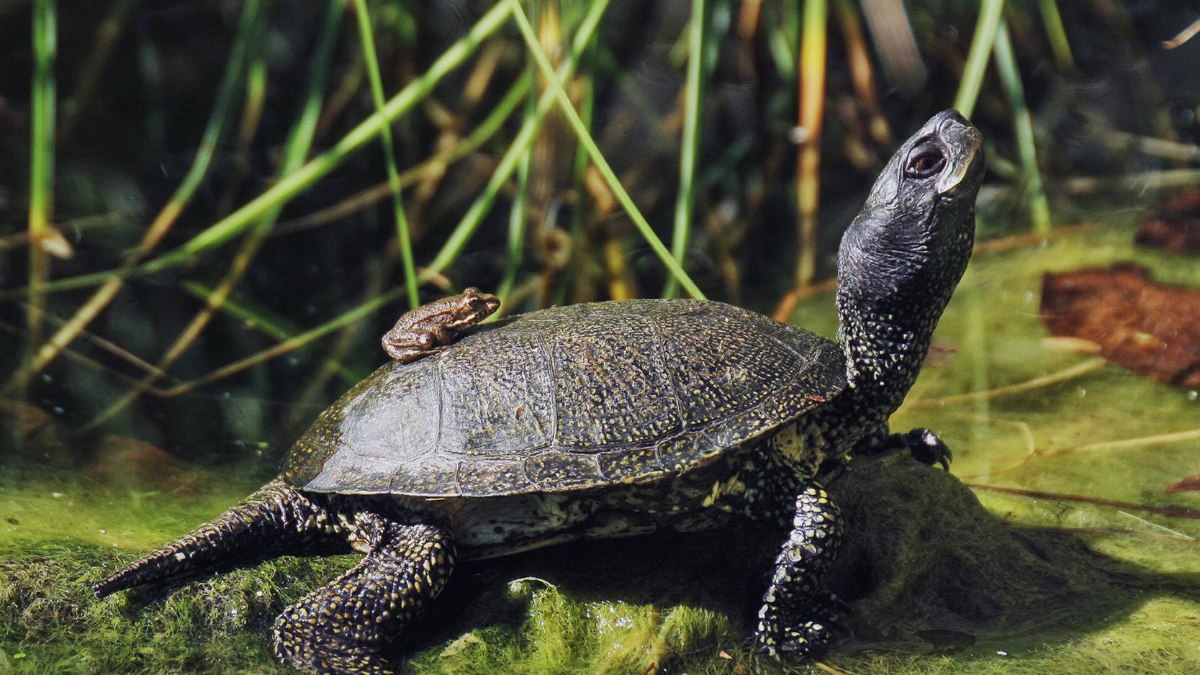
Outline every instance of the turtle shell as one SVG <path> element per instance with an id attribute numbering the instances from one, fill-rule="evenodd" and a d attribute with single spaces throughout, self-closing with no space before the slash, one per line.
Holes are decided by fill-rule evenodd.
<path id="1" fill-rule="evenodd" d="M 567 492 L 623 483 L 646 482 L 700 467 L 723 453 L 769 433 L 829 400 L 846 386 L 844 358 L 837 344 L 809 332 L 724 303 L 689 300 L 635 300 L 563 306 L 525 314 L 479 329 L 448 348 L 412 363 L 387 363 L 325 410 L 290 450 L 281 476 L 292 485 L 314 492 L 444 497 L 509 495 L 536 492 Z"/>

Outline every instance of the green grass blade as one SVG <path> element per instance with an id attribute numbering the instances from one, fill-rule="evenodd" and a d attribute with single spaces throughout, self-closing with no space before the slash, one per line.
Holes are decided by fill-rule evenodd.
<path id="1" fill-rule="evenodd" d="M 329 67 L 333 57 L 341 14 L 342 0 L 330 0 L 329 12 L 316 46 L 311 64 L 303 106 L 300 115 L 289 133 L 279 174 L 285 175 L 299 166 L 310 151 L 320 113 Z M 204 297 L 205 305 L 193 318 L 167 350 L 156 365 L 156 372 L 164 372 L 186 351 L 208 324 L 216 312 L 226 304 L 237 285 L 250 268 L 254 258 L 273 228 L 282 209 L 280 205 L 270 211 L 254 225 L 230 263 L 228 272 L 218 285 Z M 153 373 L 144 378 L 127 393 L 108 406 L 85 425 L 86 429 L 97 427 L 113 417 L 135 400 L 152 384 L 156 377 Z M 260 95 L 265 86 L 264 80 L 262 88 L 247 86 L 247 98 Z M 261 70 L 265 79 L 265 68 L 259 69 L 256 64 L 264 62 L 259 58 L 251 70 Z"/>
<path id="2" fill-rule="evenodd" d="M 509 88 L 500 101 L 493 106 L 487 116 L 465 137 L 451 147 L 440 151 L 400 174 L 401 187 L 409 187 L 430 173 L 444 172 L 447 166 L 476 151 L 496 135 L 521 103 L 531 87 L 533 79 L 530 73 L 524 72 Z M 390 188 L 380 195 L 379 186 L 373 186 L 323 209 L 281 223 L 278 234 L 291 234 L 344 218 L 389 196 Z"/>
<path id="3" fill-rule="evenodd" d="M 328 151 L 310 161 L 234 213 L 214 225 L 173 252 L 146 265 L 143 271 L 153 271 L 177 264 L 226 241 L 237 234 L 275 205 L 286 202 L 338 167 L 345 159 L 381 134 L 385 128 L 428 96 L 442 79 L 473 55 L 482 41 L 502 25 L 510 10 L 502 5 L 498 5 L 490 10 L 461 38 L 445 52 L 422 74 L 386 103 L 384 108 L 359 124 Z"/>
<path id="4" fill-rule="evenodd" d="M 243 9 L 237 33 L 206 128 L 189 173 L 148 228 L 136 248 L 119 270 L 96 273 L 59 281 L 49 282 L 19 290 L 14 295 L 102 285 L 48 341 L 38 349 L 36 357 L 12 377 L 7 388 L 19 387 L 57 357 L 111 301 L 123 285 L 124 279 L 134 273 L 138 261 L 152 250 L 168 232 L 188 203 L 204 177 L 215 153 L 215 148 L 228 119 L 233 97 L 245 68 L 246 56 L 252 36 L 259 34 L 261 0 L 248 0 Z"/>
<path id="5" fill-rule="evenodd" d="M 1043 20 L 1043 25 L 1058 67 L 1065 71 L 1074 71 L 1075 65 L 1072 52 L 1060 12 L 1057 6 L 1057 0 L 1039 0 L 1039 7 Z"/>
<path id="6" fill-rule="evenodd" d="M 981 90 L 988 60 L 993 50 L 993 45 L 1000 23 L 1004 0 L 982 0 L 974 34 L 954 104 L 955 108 L 968 119 L 971 115 Z"/>
<path id="7" fill-rule="evenodd" d="M 285 341 L 293 339 L 303 331 L 285 318 L 276 315 L 261 307 L 228 298 L 221 306 L 221 311 L 267 336 L 279 341 Z M 339 376 L 348 384 L 353 384 L 363 380 L 368 373 L 350 368 L 338 362 L 334 367 Z M 212 287 L 196 282 L 183 282 L 183 289 L 200 300 L 206 300 L 215 292 Z"/>
<path id="8" fill-rule="evenodd" d="M 402 289 L 395 289 L 376 296 L 367 301 L 328 321 L 289 338 L 267 349 L 226 365 L 200 378 L 172 388 L 166 394 L 173 396 L 192 390 L 206 384 L 220 380 L 255 365 L 302 348 L 327 335 L 351 325 L 376 312 L 382 307 L 400 298 L 402 294 Z"/>
<path id="9" fill-rule="evenodd" d="M 359 124 L 330 149 L 305 164 L 241 207 L 178 248 L 132 270 L 131 274 L 144 275 L 182 264 L 236 236 L 272 209 L 284 204 L 334 170 L 351 155 L 380 134 L 382 128 L 410 110 L 431 93 L 441 79 L 468 59 L 476 50 L 481 42 L 503 25 L 508 16 L 509 5 L 499 4 L 490 10 L 461 38 L 432 63 L 428 69 L 390 100 L 382 111 L 376 113 Z M 85 275 L 48 283 L 44 289 L 59 291 L 101 284 L 112 276 L 112 271 Z"/>
<path id="10" fill-rule="evenodd" d="M 391 188 L 399 251 L 403 266 L 406 290 L 410 308 L 417 308 L 420 303 L 408 223 L 404 209 L 399 174 L 396 163 L 394 147 L 390 124 L 383 124 L 380 130 L 380 138 L 383 148 L 389 186 Z M 386 104 L 381 75 L 377 58 L 370 16 L 365 0 L 354 0 L 361 43 L 373 98 L 378 112 L 382 113 Z"/>
<path id="11" fill-rule="evenodd" d="M 1041 175 L 1038 166 L 1031 114 L 1025 100 L 1024 90 L 1006 23 L 1001 21 L 995 42 L 995 61 L 1000 80 L 1011 107 L 1018 152 L 1020 158 L 1022 187 L 1029 204 L 1031 221 L 1035 232 L 1041 234 L 1049 233 L 1052 221 Z"/>
<path id="12" fill-rule="evenodd" d="M 696 164 L 700 149 L 700 127 L 706 87 L 705 54 L 707 50 L 707 8 L 705 0 L 692 0 L 691 19 L 689 25 L 689 50 L 685 89 L 683 125 L 681 131 L 680 174 L 675 203 L 674 224 L 671 252 L 678 264 L 683 265 L 693 224 L 695 201 Z M 677 282 L 674 277 L 669 277 L 663 291 L 663 297 L 674 297 L 677 292 Z"/>
<path id="13" fill-rule="evenodd" d="M 248 62 L 248 53 L 254 46 L 255 39 L 261 35 L 262 0 L 248 0 L 243 9 L 236 38 L 230 52 L 230 56 L 218 87 L 214 104 L 191 166 L 162 211 L 171 214 L 169 221 L 160 217 L 150 229 L 156 233 L 161 229 L 163 235 L 178 214 L 183 212 L 208 174 L 220 140 L 229 122 L 235 99 Z M 141 247 L 139 254 L 145 255 L 162 236 L 157 236 L 150 245 Z"/>
<path id="14" fill-rule="evenodd" d="M 339 166 L 346 159 L 379 134 L 380 128 L 406 113 L 427 96 L 443 77 L 469 58 L 484 40 L 503 25 L 509 13 L 508 5 L 499 4 L 482 16 L 469 31 L 441 55 L 428 69 L 391 99 L 383 111 L 364 120 L 331 148 L 288 175 L 264 192 L 178 248 L 132 270 L 130 275 L 145 275 L 186 263 L 196 256 L 235 237 L 273 208 L 280 207 L 315 184 Z M 99 285 L 114 275 L 112 270 L 48 282 L 42 287 L 45 292 L 60 291 Z M 28 294 L 29 288 L 13 293 L 0 293 L 0 298 Z"/>
<path id="15" fill-rule="evenodd" d="M 804 6 L 800 53 L 799 94 L 798 108 L 799 114 L 798 127 L 805 132 L 797 152 L 796 198 L 800 247 L 796 275 L 796 288 L 804 288 L 812 284 L 816 274 L 818 213 L 820 192 L 820 144 L 823 122 L 828 43 L 828 8 L 826 0 L 808 0 Z"/>
<path id="16" fill-rule="evenodd" d="M 512 308 L 507 307 L 523 257 L 525 234 L 529 200 L 529 176 L 533 155 L 533 151 L 526 151 L 522 156 L 517 168 L 516 191 L 510 211 L 508 226 L 507 253 L 504 273 L 495 293 L 500 299 L 505 314 Z M 527 97 L 526 116 L 532 115 L 536 107 L 536 99 L 532 96 Z"/>
<path id="17" fill-rule="evenodd" d="M 532 116 L 527 116 L 521 128 L 502 157 L 483 191 L 472 204 L 434 259 L 425 268 L 424 275 L 434 275 L 442 272 L 456 260 L 489 211 L 494 200 L 516 169 L 521 158 L 529 152 L 544 119 L 555 102 L 555 91 L 547 90 L 540 96 Z M 591 5 L 588 13 L 580 24 L 573 39 L 571 52 L 560 65 L 560 76 L 555 78 L 555 82 L 573 77 L 581 55 L 591 40 L 608 5 L 608 0 L 598 0 Z M 511 8 L 509 4 L 502 5 Z"/>
<path id="18" fill-rule="evenodd" d="M 564 269 L 560 273 L 556 284 L 543 295 L 542 303 L 553 305 L 559 305 L 567 302 L 567 292 L 570 284 L 578 282 L 579 261 L 581 254 L 580 247 L 573 247 Z M 572 174 L 572 189 L 576 195 L 585 195 L 588 160 L 586 151 L 577 139 L 573 151 Z M 596 88 L 594 75 L 585 79 L 580 94 L 580 115 L 586 126 L 591 130 L 593 124 Z M 585 210 L 582 204 L 577 204 L 570 212 L 569 237 L 571 241 L 580 241 L 584 231 Z M 585 60 L 589 74 L 595 72 L 600 41 L 589 42 L 586 53 L 580 56 Z"/>
<path id="19" fill-rule="evenodd" d="M 801 9 L 797 3 L 770 3 L 765 6 L 763 12 L 767 46 L 774 65 L 783 83 L 792 83 L 798 78 L 798 55 L 796 47 L 799 43 L 801 27 L 800 17 Z"/>
<path id="20" fill-rule="evenodd" d="M 25 362 L 31 361 L 33 346 L 40 342 L 44 302 L 42 286 L 49 274 L 49 258 L 42 246 L 43 239 L 51 235 L 53 212 L 55 159 L 56 83 L 54 68 L 57 51 L 57 19 L 56 6 L 54 0 L 35 0 L 33 10 L 32 29 L 34 64 L 31 99 L 30 186 L 28 221 L 28 237 L 30 309 L 26 314 L 28 334 L 26 344 L 30 352 Z"/>
<path id="21" fill-rule="evenodd" d="M 643 237 L 668 270 L 692 297 L 701 298 L 705 296 L 681 267 L 650 226 L 618 179 L 571 103 L 551 63 L 541 48 L 531 25 L 518 0 L 508 0 L 507 4 L 533 58 L 551 87 L 550 91 L 558 101 L 559 107 L 575 131 L 594 164 Z"/>

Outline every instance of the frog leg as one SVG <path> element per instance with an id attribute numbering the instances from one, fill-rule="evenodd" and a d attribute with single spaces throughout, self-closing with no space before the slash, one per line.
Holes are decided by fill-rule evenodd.
<path id="1" fill-rule="evenodd" d="M 379 651 L 390 639 L 404 628 L 425 604 L 436 597 L 449 577 L 454 565 L 455 551 L 451 535 L 445 530 L 429 524 L 399 522 L 371 512 L 360 512 L 353 515 L 350 537 L 366 547 L 367 554 L 355 567 L 331 583 L 316 590 L 285 609 L 275 622 L 272 643 L 276 657 L 295 668 L 312 672 L 394 673 Z"/>

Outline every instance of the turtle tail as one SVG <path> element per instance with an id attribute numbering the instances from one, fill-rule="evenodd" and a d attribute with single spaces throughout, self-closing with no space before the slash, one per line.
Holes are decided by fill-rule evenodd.
<path id="1" fill-rule="evenodd" d="M 336 514 L 277 478 L 216 518 L 181 538 L 134 562 L 93 586 L 93 591 L 98 598 L 142 584 L 166 582 L 229 567 L 233 564 L 280 554 L 291 550 L 347 547 L 346 538 L 337 536 Z"/>

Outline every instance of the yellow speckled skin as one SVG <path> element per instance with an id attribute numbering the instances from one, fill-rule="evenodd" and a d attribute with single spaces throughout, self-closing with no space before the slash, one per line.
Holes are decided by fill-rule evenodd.
<path id="1" fill-rule="evenodd" d="M 369 512 L 361 512 L 354 515 L 356 529 L 366 538 L 367 554 L 354 568 L 331 583 L 318 589 L 284 611 L 276 620 L 273 633 L 273 648 L 278 659 L 304 670 L 364 673 L 392 673 L 392 668 L 376 653 L 388 640 L 415 616 L 427 599 L 437 595 L 448 579 L 454 563 L 455 551 L 449 533 L 429 524 L 399 524 Z"/>
<path id="2" fill-rule="evenodd" d="M 389 673 L 380 648 L 437 595 L 450 576 L 456 557 L 483 557 L 562 541 L 712 524 L 731 514 L 755 518 L 780 532 L 781 542 L 753 636 L 766 653 L 807 658 L 837 636 L 838 602 L 822 583 L 843 532 L 839 511 L 815 477 L 820 465 L 889 444 L 907 448 L 922 462 L 948 461 L 943 442 L 925 428 L 890 436 L 886 422 L 915 380 L 940 316 L 971 255 L 975 201 L 984 170 L 980 134 L 954 111 L 937 114 L 896 152 L 841 242 L 837 301 L 841 323 L 838 343 L 719 302 L 646 300 L 552 308 L 482 328 L 409 363 L 389 362 L 327 409 L 291 450 L 280 477 L 208 524 L 127 566 L 94 587 L 97 595 L 211 570 L 230 560 L 355 548 L 366 555 L 351 571 L 284 610 L 274 626 L 273 647 L 281 661 L 310 672 Z M 433 306 L 403 327 L 439 325 L 442 310 Z"/>

